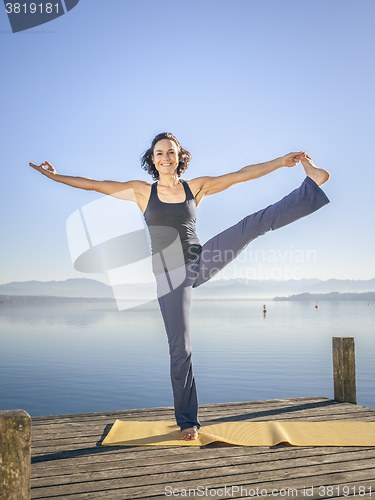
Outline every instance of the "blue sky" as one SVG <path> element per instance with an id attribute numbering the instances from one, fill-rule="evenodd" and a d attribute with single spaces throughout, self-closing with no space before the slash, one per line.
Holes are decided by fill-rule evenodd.
<path id="1" fill-rule="evenodd" d="M 323 188 L 332 203 L 310 217 L 253 242 L 240 262 L 234 263 L 221 277 L 370 279 L 374 277 L 373 254 L 375 246 L 374 217 L 374 165 L 372 147 L 374 132 L 374 91 L 375 3 L 371 0 L 350 1 L 344 0 L 181 0 L 177 1 L 131 0 L 83 0 L 67 14 L 44 25 L 13 35 L 4 9 L 0 8 L 1 77 L 0 82 L 1 129 L 2 144 L 0 149 L 2 234 L 0 283 L 30 280 L 54 280 L 90 276 L 107 282 L 105 275 L 86 275 L 73 270 L 65 227 L 68 217 L 79 208 L 102 197 L 98 194 L 74 189 L 53 182 L 31 169 L 27 163 L 49 160 L 59 173 L 103 179 L 153 181 L 140 167 L 139 158 L 156 133 L 167 130 L 175 134 L 194 157 L 184 179 L 205 175 L 218 175 L 299 150 L 306 150 L 317 164 L 329 170 L 333 177 Z M 204 199 L 198 210 L 198 233 L 202 243 L 241 218 L 280 199 L 304 180 L 303 170 L 300 164 L 293 169 L 281 169 L 258 180 L 235 186 L 227 191 Z"/>

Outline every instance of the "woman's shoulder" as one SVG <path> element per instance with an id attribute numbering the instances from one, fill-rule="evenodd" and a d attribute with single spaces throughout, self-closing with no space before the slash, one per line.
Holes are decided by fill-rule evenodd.
<path id="1" fill-rule="evenodd" d="M 132 184 L 135 186 L 143 187 L 150 186 L 152 185 L 148 182 L 141 180 L 129 180 L 131 181 L 127 181 L 127 183 Z"/>
<path id="2" fill-rule="evenodd" d="M 202 176 L 204 177 L 200 177 L 194 178 L 190 180 L 185 180 L 185 181 L 189 186 L 190 189 L 194 196 L 195 198 L 197 195 L 201 190 L 204 183 L 207 178 L 206 176 Z"/>
<path id="3" fill-rule="evenodd" d="M 146 208 L 151 194 L 152 184 L 145 181 L 137 180 L 133 180 L 124 183 L 125 187 L 133 192 L 133 199 L 138 205 L 144 214 Z"/>
<path id="4" fill-rule="evenodd" d="M 150 192 L 152 186 L 153 185 L 148 182 L 140 180 L 132 180 L 124 183 L 128 188 L 132 188 L 132 189 L 140 194 L 146 194 Z"/>

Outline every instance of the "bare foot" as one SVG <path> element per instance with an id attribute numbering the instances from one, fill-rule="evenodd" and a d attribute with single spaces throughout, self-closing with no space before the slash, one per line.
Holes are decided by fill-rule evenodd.
<path id="1" fill-rule="evenodd" d="M 186 440 L 196 440 L 198 437 L 198 431 L 196 427 L 192 427 L 190 428 L 184 429 L 180 434 L 180 438 Z"/>
<path id="2" fill-rule="evenodd" d="M 313 162 L 310 156 L 304 153 L 304 157 L 300 160 L 308 177 L 312 178 L 316 183 L 319 186 L 323 184 L 329 180 L 330 174 L 325 170 L 317 167 Z"/>

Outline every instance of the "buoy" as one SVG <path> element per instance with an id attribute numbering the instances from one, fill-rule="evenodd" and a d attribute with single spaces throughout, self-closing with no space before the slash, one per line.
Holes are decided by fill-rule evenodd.
<path id="1" fill-rule="evenodd" d="M 263 313 L 266 314 L 267 312 L 266 305 L 263 305 Z"/>
<path id="2" fill-rule="evenodd" d="M 318 309 L 319 308 L 318 303 L 316 303 L 315 308 L 316 309 Z"/>

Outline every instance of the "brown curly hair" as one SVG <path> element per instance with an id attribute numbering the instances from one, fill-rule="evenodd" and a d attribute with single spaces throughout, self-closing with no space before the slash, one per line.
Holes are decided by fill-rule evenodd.
<path id="1" fill-rule="evenodd" d="M 190 161 L 192 157 L 191 153 L 181 147 L 180 143 L 174 135 L 168 132 L 164 132 L 155 136 L 151 144 L 151 146 L 141 157 L 141 167 L 145 170 L 151 175 L 154 180 L 159 180 L 159 173 L 155 167 L 154 163 L 152 161 L 152 157 L 154 148 L 157 142 L 163 139 L 168 139 L 172 141 L 177 145 L 179 157 L 179 163 L 177 168 L 177 172 L 178 178 L 188 168 Z"/>

